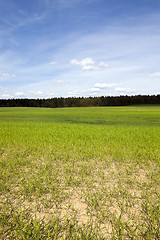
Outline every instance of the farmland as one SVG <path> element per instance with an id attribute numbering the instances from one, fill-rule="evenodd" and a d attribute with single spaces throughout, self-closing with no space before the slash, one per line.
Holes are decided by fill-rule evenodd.
<path id="1" fill-rule="evenodd" d="M 59 108 L 55 109 L 45 108 L 0 108 L 0 167 L 1 171 L 0 188 L 1 193 L 0 198 L 1 209 L 0 226 L 0 238 L 5 239 L 160 239 L 160 233 L 160 134 L 160 106 L 134 106 L 130 107 L 103 107 L 81 108 Z"/>

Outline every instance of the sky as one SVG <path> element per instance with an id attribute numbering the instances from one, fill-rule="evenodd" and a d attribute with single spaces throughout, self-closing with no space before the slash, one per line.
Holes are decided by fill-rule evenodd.
<path id="1" fill-rule="evenodd" d="M 0 0 L 0 99 L 19 98 L 41 98 L 64 97 L 111 96 L 130 95 L 155 95 L 160 94 L 160 0 L 22 0 Z"/>

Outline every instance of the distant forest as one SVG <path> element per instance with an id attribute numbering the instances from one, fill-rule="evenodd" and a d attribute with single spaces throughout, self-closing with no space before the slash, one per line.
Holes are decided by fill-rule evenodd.
<path id="1" fill-rule="evenodd" d="M 138 95 L 134 96 L 120 96 L 112 97 L 108 96 L 94 97 L 70 97 L 66 98 L 60 97 L 61 98 L 40 99 L 26 99 L 28 98 L 22 99 L 0 99 L 0 107 L 45 107 L 52 108 L 73 107 L 83 107 L 104 106 L 123 106 L 149 104 L 160 104 L 160 95 Z"/>

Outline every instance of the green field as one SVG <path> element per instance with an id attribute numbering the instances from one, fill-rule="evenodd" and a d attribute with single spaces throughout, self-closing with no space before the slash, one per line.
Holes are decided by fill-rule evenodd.
<path id="1" fill-rule="evenodd" d="M 0 225 L 0 239 L 125 239 L 160 239 L 160 119 L 160 106 L 134 106 L 130 107 L 108 107 L 47 109 L 39 108 L 0 108 L 0 167 L 1 171 L 0 188 L 0 202 L 1 206 Z"/>

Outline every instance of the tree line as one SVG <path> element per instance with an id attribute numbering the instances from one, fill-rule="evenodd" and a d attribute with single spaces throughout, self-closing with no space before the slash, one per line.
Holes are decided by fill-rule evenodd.
<path id="1" fill-rule="evenodd" d="M 0 99 L 0 107 L 44 107 L 53 108 L 74 107 L 83 107 L 104 106 L 127 106 L 131 105 L 152 104 L 160 104 L 160 95 L 136 95 L 134 96 L 114 96 L 116 97 L 111 96 L 91 97 L 71 97 L 65 98 L 61 97 L 57 98 L 41 99 L 30 99 L 26 98 L 18 99 Z"/>

